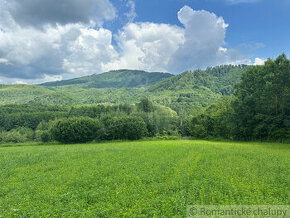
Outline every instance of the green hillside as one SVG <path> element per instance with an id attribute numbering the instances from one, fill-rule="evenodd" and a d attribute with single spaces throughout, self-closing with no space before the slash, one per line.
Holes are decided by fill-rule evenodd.
<path id="1" fill-rule="evenodd" d="M 70 80 L 41 84 L 32 86 L 26 85 L 4 85 L 0 86 L 0 105 L 11 104 L 18 104 L 67 105 L 99 104 L 102 103 L 110 104 L 129 103 L 135 103 L 146 97 L 158 104 L 170 107 L 180 114 L 184 114 L 193 113 L 201 107 L 205 107 L 216 101 L 223 95 L 229 95 L 233 93 L 234 85 L 239 82 L 242 72 L 246 67 L 245 65 L 239 66 L 225 65 L 204 70 L 188 71 L 175 76 L 165 73 L 150 73 L 142 71 L 121 70 L 117 71 L 112 71 L 101 74 L 78 78 Z"/>
<path id="2" fill-rule="evenodd" d="M 69 80 L 60 81 L 56 82 L 51 82 L 42 84 L 42 86 L 58 86 L 77 85 L 80 87 L 87 89 L 88 88 L 123 88 L 144 87 L 149 86 L 154 84 L 165 79 L 174 76 L 171 74 L 167 73 L 153 72 L 151 73 L 143 71 L 131 70 L 117 70 L 115 71 L 110 71 L 105 73 L 82 77 Z"/>
<path id="3" fill-rule="evenodd" d="M 168 90 L 174 91 L 187 90 L 196 90 L 202 88 L 206 88 L 210 89 L 213 93 L 219 93 L 225 95 L 229 95 L 233 93 L 233 88 L 236 83 L 238 83 L 242 72 L 247 66 L 245 65 L 234 66 L 230 65 L 222 66 L 208 68 L 204 71 L 200 70 L 192 71 L 188 71 L 167 79 L 150 87 L 148 90 L 152 92 Z"/>
<path id="4" fill-rule="evenodd" d="M 24 85 L 20 84 L 22 85 L 0 85 L 0 105 L 13 104 L 22 104 L 27 103 L 35 98 L 39 96 L 47 95 L 51 95 L 55 92 L 44 87 L 32 85 Z"/>
<path id="5" fill-rule="evenodd" d="M 218 101 L 221 96 L 233 94 L 235 84 L 237 84 L 240 80 L 242 73 L 247 67 L 246 65 L 232 66 L 234 65 L 226 65 L 206 69 L 205 71 L 200 70 L 192 71 L 188 71 L 167 79 L 149 87 L 148 90 L 149 96 L 156 102 L 163 105 L 169 106 L 180 114 L 195 113 L 199 108 L 207 106 L 214 102 Z"/>

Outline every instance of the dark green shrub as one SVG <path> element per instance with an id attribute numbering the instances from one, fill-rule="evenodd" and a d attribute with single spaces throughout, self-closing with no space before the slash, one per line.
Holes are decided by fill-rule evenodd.
<path id="1" fill-rule="evenodd" d="M 143 119 L 134 117 L 127 117 L 129 118 L 124 118 L 122 119 L 123 123 L 124 133 L 124 139 L 132 140 L 136 140 L 140 139 L 144 136 L 145 136 L 147 132 L 146 125 Z"/>
<path id="2" fill-rule="evenodd" d="M 192 124 L 191 126 L 190 124 L 190 135 L 195 138 L 206 138 L 208 136 L 207 133 L 207 132 L 203 125 L 196 124 Z"/>
<path id="3" fill-rule="evenodd" d="M 78 118 L 74 118 L 64 119 L 56 121 L 52 128 L 51 127 L 51 132 L 53 139 L 62 143 L 83 143 L 91 141 L 97 138 L 98 133 L 101 128 L 101 123 L 96 119 L 94 119 L 86 117 L 82 117 Z"/>
<path id="4" fill-rule="evenodd" d="M 58 120 L 52 120 L 48 122 L 44 121 L 42 121 L 37 127 L 35 133 L 35 139 L 38 141 L 44 142 L 48 142 L 53 141 L 53 138 L 51 133 L 51 129 L 53 126 L 57 121 Z"/>
<path id="5" fill-rule="evenodd" d="M 40 131 L 39 137 L 40 141 L 44 142 L 48 142 L 52 141 L 52 136 L 50 131 L 42 131 L 41 133 Z"/>
<path id="6" fill-rule="evenodd" d="M 106 119 L 102 122 L 104 122 L 105 130 L 103 136 L 102 134 L 102 139 L 109 140 L 115 139 L 130 140 L 136 140 L 140 139 L 146 135 L 147 134 L 147 130 L 146 125 L 143 119 L 142 118 L 134 117 L 122 117 L 120 118 L 116 118 Z"/>

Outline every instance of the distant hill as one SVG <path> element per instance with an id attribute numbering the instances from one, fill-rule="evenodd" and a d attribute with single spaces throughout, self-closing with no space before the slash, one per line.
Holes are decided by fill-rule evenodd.
<path id="1" fill-rule="evenodd" d="M 233 94 L 235 84 L 239 82 L 243 71 L 248 67 L 245 65 L 236 66 L 230 65 L 212 67 L 205 70 L 188 71 L 175 76 L 167 73 L 150 73 L 143 71 L 122 70 L 106 72 L 106 73 L 57 82 L 46 83 L 38 86 L 34 85 L 4 85 L 0 86 L 0 105 L 15 104 L 64 105 L 103 104 L 135 103 L 146 97 L 158 104 L 170 107 L 180 114 L 193 114 L 201 108 L 209 105 L 225 95 L 229 95 Z"/>
<path id="2" fill-rule="evenodd" d="M 115 71 L 111 71 L 100 74 L 96 74 L 89 76 L 82 77 L 69 80 L 60 81 L 41 84 L 43 86 L 59 86 L 76 85 L 80 87 L 85 89 L 92 88 L 130 88 L 143 87 L 147 87 L 168 78 L 172 77 L 173 75 L 168 73 L 154 72 L 149 72 L 134 70 L 117 70 Z"/>
<path id="3" fill-rule="evenodd" d="M 0 105 L 17 104 L 26 104 L 30 101 L 32 101 L 35 97 L 39 96 L 48 95 L 54 93 L 54 91 L 52 91 L 44 87 L 33 85 L 17 84 L 19 85 L 0 85 Z"/>

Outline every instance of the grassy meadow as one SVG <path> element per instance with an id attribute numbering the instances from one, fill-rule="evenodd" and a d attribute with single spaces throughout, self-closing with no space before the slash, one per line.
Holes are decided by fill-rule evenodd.
<path id="1" fill-rule="evenodd" d="M 44 217 L 48 216 L 95 217 L 143 216 L 150 217 L 171 216 L 184 217 L 186 212 L 186 206 L 191 204 L 254 205 L 280 205 L 290 204 L 289 192 L 290 170 L 290 144 L 216 142 L 179 140 L 177 141 L 153 141 L 119 142 L 96 144 L 58 145 L 26 145 L 14 147 L 0 147 L 0 217 Z"/>

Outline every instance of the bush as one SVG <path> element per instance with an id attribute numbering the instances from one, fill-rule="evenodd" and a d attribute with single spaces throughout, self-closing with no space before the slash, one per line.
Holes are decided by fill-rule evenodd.
<path id="1" fill-rule="evenodd" d="M 190 124 L 190 132 L 191 136 L 193 136 L 195 138 L 206 138 L 208 135 L 206 131 L 206 130 L 203 125 L 196 124 L 192 124 L 191 126 Z"/>
<path id="2" fill-rule="evenodd" d="M 133 116 L 142 118 L 146 124 L 146 127 L 148 132 L 147 136 L 152 137 L 156 136 L 158 134 L 167 134 L 169 135 L 178 131 L 179 122 L 180 122 L 179 118 L 176 112 L 171 109 L 164 106 L 156 105 L 153 112 L 146 112 L 138 110 L 139 111 L 132 113 Z"/>
<path id="3" fill-rule="evenodd" d="M 127 117 L 129 118 L 123 118 L 122 120 L 124 123 L 123 128 L 124 132 L 124 139 L 132 140 L 136 140 L 140 139 L 147 134 L 147 130 L 146 125 L 143 119 L 139 118 L 131 117 Z"/>
<path id="4" fill-rule="evenodd" d="M 35 139 L 38 141 L 44 142 L 48 142 L 53 141 L 53 138 L 51 133 L 51 129 L 53 126 L 57 121 L 58 120 L 52 120 L 48 122 L 44 121 L 42 121 L 37 127 L 35 133 Z"/>
<path id="5" fill-rule="evenodd" d="M 18 127 L 20 128 L 13 129 L 9 131 L 2 131 L 0 134 L 0 142 L 7 143 L 18 143 L 32 141 L 34 138 L 34 133 L 32 129 L 24 127 Z"/>
<path id="6" fill-rule="evenodd" d="M 12 130 L 10 131 L 4 131 L 0 133 L 0 141 L 3 143 L 18 143 L 25 142 L 25 137 L 22 136 L 19 132 Z"/>
<path id="7" fill-rule="evenodd" d="M 93 140 L 97 138 L 98 133 L 101 128 L 101 123 L 96 119 L 94 119 L 86 117 L 81 117 L 79 118 L 72 118 L 59 120 L 55 122 L 50 131 L 53 138 L 53 139 L 62 143 L 85 143 Z"/>
<path id="8" fill-rule="evenodd" d="M 190 123 L 189 126 L 189 131 L 191 136 L 195 138 L 202 138 L 202 139 L 207 137 L 211 135 L 207 133 L 209 132 L 208 131 L 206 127 L 208 122 L 207 115 L 206 117 L 203 113 L 202 115 L 199 115 L 192 118 Z"/>
<path id="9" fill-rule="evenodd" d="M 142 118 L 134 117 L 123 117 L 121 118 L 117 118 L 105 119 L 104 123 L 106 127 L 102 139 L 110 140 L 115 139 L 132 140 L 136 140 L 140 139 L 147 134 L 147 130 L 146 125 L 143 119 Z"/>
<path id="10" fill-rule="evenodd" d="M 11 131 L 14 131 L 18 132 L 23 136 L 24 136 L 27 141 L 31 141 L 34 140 L 35 135 L 33 130 L 29 128 L 25 127 L 19 127 Z"/>

